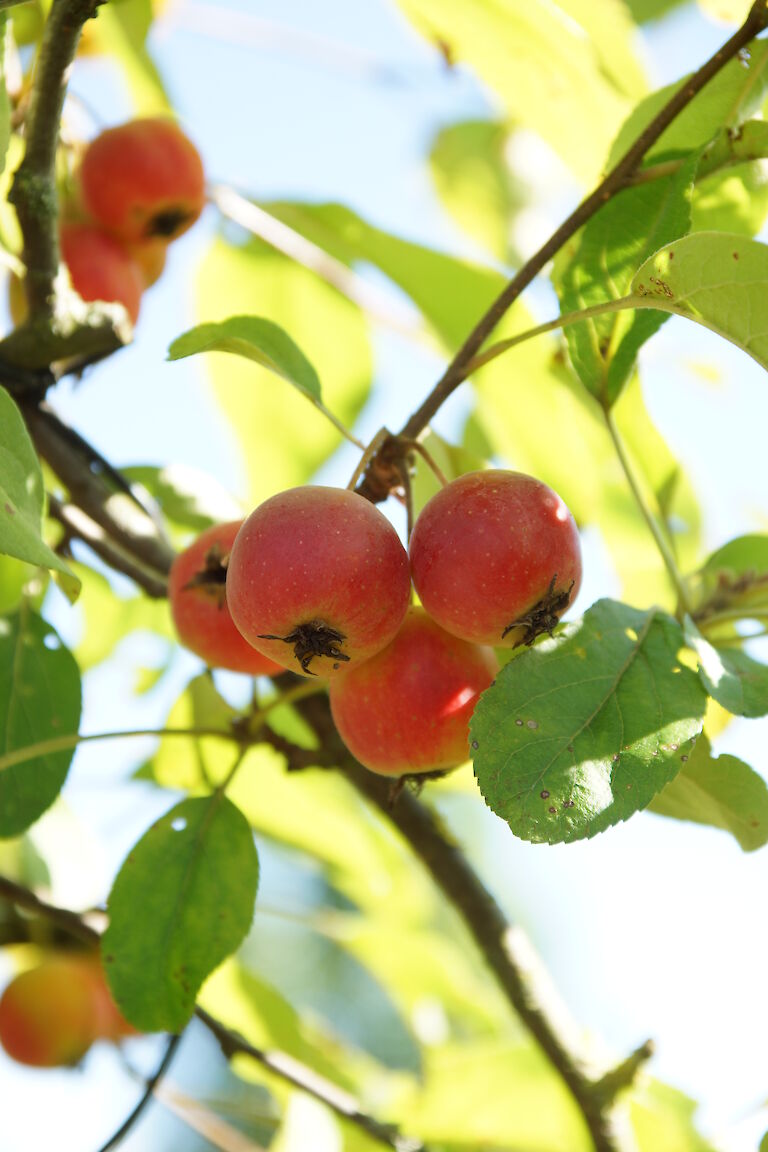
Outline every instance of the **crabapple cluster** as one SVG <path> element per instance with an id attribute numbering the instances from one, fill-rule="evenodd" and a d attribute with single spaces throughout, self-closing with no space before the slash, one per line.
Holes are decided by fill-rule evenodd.
<path id="1" fill-rule="evenodd" d="M 172 120 L 146 117 L 103 131 L 85 148 L 76 177 L 76 193 L 64 199 L 59 235 L 62 259 L 68 269 L 72 285 L 83 300 L 122 303 L 134 325 L 137 321 L 143 291 L 159 278 L 165 263 L 167 245 L 196 221 L 205 203 L 204 168 L 195 146 Z M 16 325 L 26 319 L 26 302 L 20 281 L 10 280 L 10 312 Z"/>
<path id="2" fill-rule="evenodd" d="M 20 1063 L 38 1067 L 57 1067 L 77 1064 L 94 1042 L 101 1039 L 115 1042 L 136 1032 L 123 1017 L 111 997 L 99 957 L 89 953 L 51 953 L 38 965 L 19 974 L 7 985 L 0 999 L 0 1045 L 11 1058 Z"/>
<path id="3" fill-rule="evenodd" d="M 449 769 L 466 760 L 468 723 L 478 696 L 491 684 L 499 667 L 493 648 L 531 644 L 541 632 L 551 632 L 580 589 L 581 562 L 578 532 L 568 508 L 552 489 L 532 477 L 510 471 L 490 470 L 467 474 L 448 484 L 422 509 L 411 536 L 409 557 L 392 527 L 376 506 L 349 490 L 312 486 L 289 489 L 260 504 L 244 521 L 218 525 L 208 530 L 174 561 L 169 588 L 173 616 L 180 639 L 212 665 L 261 675 L 287 671 L 327 679 L 333 720 L 348 749 L 370 770 L 392 776 Z M 411 606 L 411 580 L 422 606 Z"/>

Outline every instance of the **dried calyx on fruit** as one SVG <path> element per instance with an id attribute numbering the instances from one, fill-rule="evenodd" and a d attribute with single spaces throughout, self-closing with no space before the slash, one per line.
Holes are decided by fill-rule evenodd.
<path id="1" fill-rule="evenodd" d="M 281 667 L 250 645 L 234 625 L 226 601 L 226 568 L 232 546 L 242 521 L 234 521 L 212 526 L 206 530 L 185 550 L 175 558 L 169 577 L 169 598 L 174 625 L 182 643 L 202 658 L 211 666 L 254 675 L 273 675 L 282 671 Z"/>
<path id="2" fill-rule="evenodd" d="M 427 612 L 448 631 L 461 638 L 479 643 L 507 647 L 532 643 L 540 633 L 550 633 L 578 593 L 581 580 L 581 558 L 579 536 L 573 517 L 560 497 L 543 482 L 521 473 L 501 470 L 468 473 L 442 488 L 425 506 L 415 524 L 410 543 L 411 571 L 415 588 Z"/>
<path id="3" fill-rule="evenodd" d="M 259 506 L 245 521 L 233 545 L 227 572 L 227 600 L 234 622 L 247 641 L 270 658 L 300 674 L 332 677 L 344 668 L 370 658 L 393 639 L 405 615 L 411 595 L 407 555 L 393 527 L 376 507 L 349 490 L 309 485 L 284 491 Z"/>

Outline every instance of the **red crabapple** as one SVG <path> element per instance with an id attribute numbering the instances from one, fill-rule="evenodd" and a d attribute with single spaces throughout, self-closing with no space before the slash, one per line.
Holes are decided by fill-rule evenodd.
<path id="1" fill-rule="evenodd" d="M 393 639 L 405 615 L 411 595 L 407 555 L 393 527 L 375 506 L 349 490 L 307 485 L 285 491 L 263 502 L 245 521 L 233 546 L 227 574 L 227 599 L 234 622 L 248 642 L 284 667 L 308 675 L 333 676 L 341 667 L 368 659 Z"/>
<path id="2" fill-rule="evenodd" d="M 577 594 L 581 580 L 581 558 L 578 531 L 568 508 L 555 492 L 536 478 L 512 471 L 491 470 L 466 474 L 445 486 L 426 504 L 415 524 L 410 543 L 411 572 L 416 591 L 427 612 L 448 631 L 466 640 L 506 647 L 532 643 L 541 632 L 550 632 Z"/>
<path id="3" fill-rule="evenodd" d="M 121 239 L 132 242 L 157 237 L 171 241 L 191 226 L 201 213 L 205 199 L 205 185 L 202 161 L 194 145 L 173 121 L 160 117 L 134 120 L 104 131 L 89 144 L 82 159 L 80 177 L 83 203 L 95 221 Z"/>
<path id="4" fill-rule="evenodd" d="M 23 972 L 10 981 L 0 998 L 0 1043 L 10 1057 L 20 1063 L 40 1067 L 55 1067 L 75 1064 L 83 1057 L 94 1040 L 101 1038 L 115 1040 L 134 1033 L 134 1029 L 125 1021 L 111 998 L 98 956 L 80 954 L 50 955 L 36 967 Z"/>
<path id="5" fill-rule="evenodd" d="M 234 625 L 226 601 L 226 562 L 242 520 L 212 526 L 206 530 L 184 551 L 175 558 L 169 575 L 169 600 L 175 627 L 182 643 L 212 666 L 255 675 L 273 675 L 284 670 L 248 643 Z"/>
<path id="6" fill-rule="evenodd" d="M 468 725 L 479 694 L 489 687 L 499 667 L 492 650 L 462 641 L 437 625 L 422 608 L 411 607 L 397 636 L 388 647 L 358 667 L 345 672 L 330 683 L 330 703 L 335 724 L 348 749 L 366 767 L 379 774 L 395 776 L 455 767 L 469 758 Z"/>

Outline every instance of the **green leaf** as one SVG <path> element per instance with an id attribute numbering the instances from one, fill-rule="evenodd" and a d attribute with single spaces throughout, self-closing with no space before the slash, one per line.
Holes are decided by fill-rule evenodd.
<path id="1" fill-rule="evenodd" d="M 685 155 L 708 143 L 722 129 L 735 128 L 760 108 L 768 86 L 768 43 L 757 41 L 750 44 L 750 58 L 747 66 L 738 58 L 730 61 L 693 99 L 646 153 L 643 166 L 647 167 L 664 159 Z M 688 80 L 686 75 L 676 82 L 657 90 L 643 100 L 628 117 L 612 146 L 606 167 L 611 169 L 671 97 Z"/>
<path id="2" fill-rule="evenodd" d="M 73 600 L 79 589 L 79 580 L 62 560 L 44 543 L 40 534 L 44 495 L 43 480 L 39 462 L 19 409 L 5 389 L 0 386 L 0 552 L 35 565 L 55 570 L 63 576 L 62 585 Z"/>
<path id="3" fill-rule="evenodd" d="M 759 663 L 738 649 L 716 647 L 700 634 L 691 621 L 686 620 L 687 640 L 699 659 L 699 676 L 709 694 L 724 708 L 733 714 L 753 718 L 768 714 L 768 666 Z"/>
<path id="4" fill-rule="evenodd" d="M 85 672 L 109 658 L 129 633 L 146 631 L 170 641 L 175 639 L 167 600 L 158 600 L 142 595 L 125 598 L 116 594 L 106 577 L 92 569 L 77 565 L 77 571 L 82 580 L 82 592 L 77 608 L 84 618 L 81 639 L 75 650 L 79 665 Z"/>
<path id="5" fill-rule="evenodd" d="M 146 39 L 153 20 L 153 0 L 121 0 L 101 6 L 97 20 L 89 23 L 88 29 L 95 50 L 111 54 L 120 66 L 128 86 L 136 113 L 143 116 L 171 113 L 172 108 L 160 75 L 146 48 Z"/>
<path id="6" fill-rule="evenodd" d="M 696 1103 L 680 1091 L 656 1080 L 651 1080 L 633 1088 L 627 1099 L 632 1127 L 639 1152 L 716 1152 L 714 1146 L 703 1139 L 694 1127 L 694 1117 L 698 1107 Z"/>
<path id="7" fill-rule="evenodd" d="M 0 837 L 17 836 L 35 822 L 57 797 L 65 781 L 73 755 L 73 748 L 42 754 L 10 767 L 2 767 L 3 755 L 40 743 L 78 733 L 81 705 L 80 674 L 72 655 L 62 644 L 56 632 L 41 618 L 22 604 L 18 613 L 0 619 Z"/>
<path id="8" fill-rule="evenodd" d="M 236 316 L 219 323 L 206 323 L 196 327 L 174 340 L 169 349 L 168 359 L 172 361 L 202 352 L 218 351 L 231 353 L 251 360 L 288 381 L 309 397 L 321 400 L 320 381 L 314 368 L 288 334 L 271 321 L 252 316 Z"/>
<path id="9" fill-rule="evenodd" d="M 699 232 L 681 239 L 663 248 L 643 264 L 634 277 L 631 292 L 648 300 L 648 305 L 685 317 L 709 328 L 744 350 L 764 367 L 768 366 L 768 246 L 741 236 L 711 232 Z"/>
<path id="10" fill-rule="evenodd" d="M 707 697 L 696 675 L 678 661 L 678 651 L 686 645 L 682 629 L 673 619 L 654 608 L 645 613 L 610 600 L 601 600 L 556 638 L 543 643 L 507 664 L 476 706 L 470 727 L 475 773 L 486 803 L 519 837 L 535 842 L 569 842 L 593 835 L 639 811 L 681 768 L 680 756 L 701 730 Z"/>
<path id="11" fill-rule="evenodd" d="M 205 672 L 191 680 L 173 706 L 164 725 L 171 728 L 221 728 L 222 738 L 204 737 L 185 740 L 178 739 L 162 741 L 152 761 L 151 778 L 164 787 L 189 791 L 207 790 L 209 786 L 219 784 L 231 769 L 239 753 L 237 745 L 232 741 L 230 722 L 238 715 L 218 693 L 210 675 Z"/>
<path id="12" fill-rule="evenodd" d="M 11 27 L 8 21 L 7 13 L 3 12 L 0 15 L 0 173 L 4 169 L 11 132 L 11 111 L 7 88 L 6 71 L 8 53 L 13 50 Z"/>
<path id="13" fill-rule="evenodd" d="M 500 100 L 510 119 L 540 134 L 583 181 L 591 183 L 599 173 L 606 149 L 628 107 L 628 98 L 637 98 L 645 86 L 634 50 L 634 26 L 621 6 L 608 0 L 529 0 L 524 5 L 514 0 L 398 0 L 405 13 L 429 40 L 447 48 L 451 58 L 469 65 Z"/>
<path id="14" fill-rule="evenodd" d="M 152 826 L 130 852 L 115 881 L 108 903 L 109 925 L 102 939 L 102 953 L 111 990 L 122 1012 L 140 1031 L 181 1031 L 191 1017 L 198 990 L 207 976 L 242 943 L 250 928 L 258 881 L 258 858 L 250 829 L 240 810 L 219 793 L 208 798 L 183 800 Z"/>
<path id="15" fill-rule="evenodd" d="M 294 335 L 324 382 L 324 403 L 349 427 L 367 398 L 371 380 L 371 353 L 366 324 L 358 308 L 314 274 L 255 239 L 239 247 L 216 241 L 199 268 L 198 312 L 206 321 L 224 319 L 252 309 Z M 284 387 L 255 387 L 255 374 L 263 370 L 238 358 L 211 357 L 206 365 L 216 393 L 216 399 L 235 434 L 249 482 L 249 499 L 255 503 L 285 488 L 305 483 L 338 445 L 338 434 L 325 416 L 307 405 L 305 397 Z"/>
<path id="16" fill-rule="evenodd" d="M 401 1121 L 404 1130 L 416 1132 L 427 1142 L 458 1149 L 482 1149 L 488 1152 L 507 1152 L 512 1149 L 529 1152 L 586 1152 L 593 1147 L 583 1119 L 567 1090 L 546 1059 L 532 1042 L 514 1043 L 501 1040 L 454 1043 L 425 1051 L 424 1083 L 414 1088 Z"/>
<path id="17" fill-rule="evenodd" d="M 731 755 L 712 756 L 710 743 L 703 734 L 678 774 L 650 803 L 649 810 L 657 814 L 722 829 L 732 834 L 744 851 L 753 851 L 768 843 L 768 787 L 762 777 L 743 761 Z"/>
<path id="18" fill-rule="evenodd" d="M 521 188 L 515 186 L 504 152 L 508 137 L 508 128 L 499 122 L 484 120 L 468 120 L 446 126 L 440 129 L 433 142 L 429 158 L 430 170 L 437 194 L 443 206 L 464 231 L 483 246 L 494 258 L 506 262 L 514 255 L 510 249 L 510 221 L 525 200 Z"/>
<path id="19" fill-rule="evenodd" d="M 729 541 L 710 555 L 701 571 L 714 573 L 725 572 L 734 576 L 768 573 L 768 535 L 760 534 L 748 534 Z"/>
<path id="20" fill-rule="evenodd" d="M 627 295 L 634 273 L 643 262 L 663 245 L 687 232 L 690 225 L 690 200 L 698 158 L 695 154 L 671 176 L 624 190 L 597 213 L 562 255 L 556 284 L 563 314 Z M 645 312 L 624 311 L 598 317 L 566 328 L 565 334 L 574 368 L 585 386 L 595 395 L 610 403 L 615 401 L 632 371 L 639 348 L 661 325 L 667 317 Z"/>

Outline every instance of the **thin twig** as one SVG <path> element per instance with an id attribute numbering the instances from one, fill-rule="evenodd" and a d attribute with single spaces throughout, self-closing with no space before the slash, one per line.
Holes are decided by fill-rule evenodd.
<path id="1" fill-rule="evenodd" d="M 714 76 L 768 25 L 768 7 L 765 0 L 756 0 L 741 27 L 704 65 L 683 83 L 592 193 L 587 196 L 532 257 L 517 272 L 465 340 L 424 402 L 413 412 L 400 431 L 403 438 L 414 439 L 426 427 L 445 401 L 466 378 L 468 367 L 488 337 L 515 301 L 571 237 L 616 194 L 627 186 L 648 150 L 683 110 Z M 381 500 L 385 495 L 373 484 L 369 485 L 365 477 L 358 491 L 372 499 Z"/>
<path id="2" fill-rule="evenodd" d="M 118 1130 L 100 1147 L 99 1152 L 109 1152 L 118 1147 L 131 1132 L 147 1107 L 152 1100 L 155 1091 L 168 1070 L 181 1041 L 182 1035 L 170 1035 L 164 1055 L 158 1067 L 152 1077 L 147 1081 L 145 1089 L 139 1101 Z"/>

